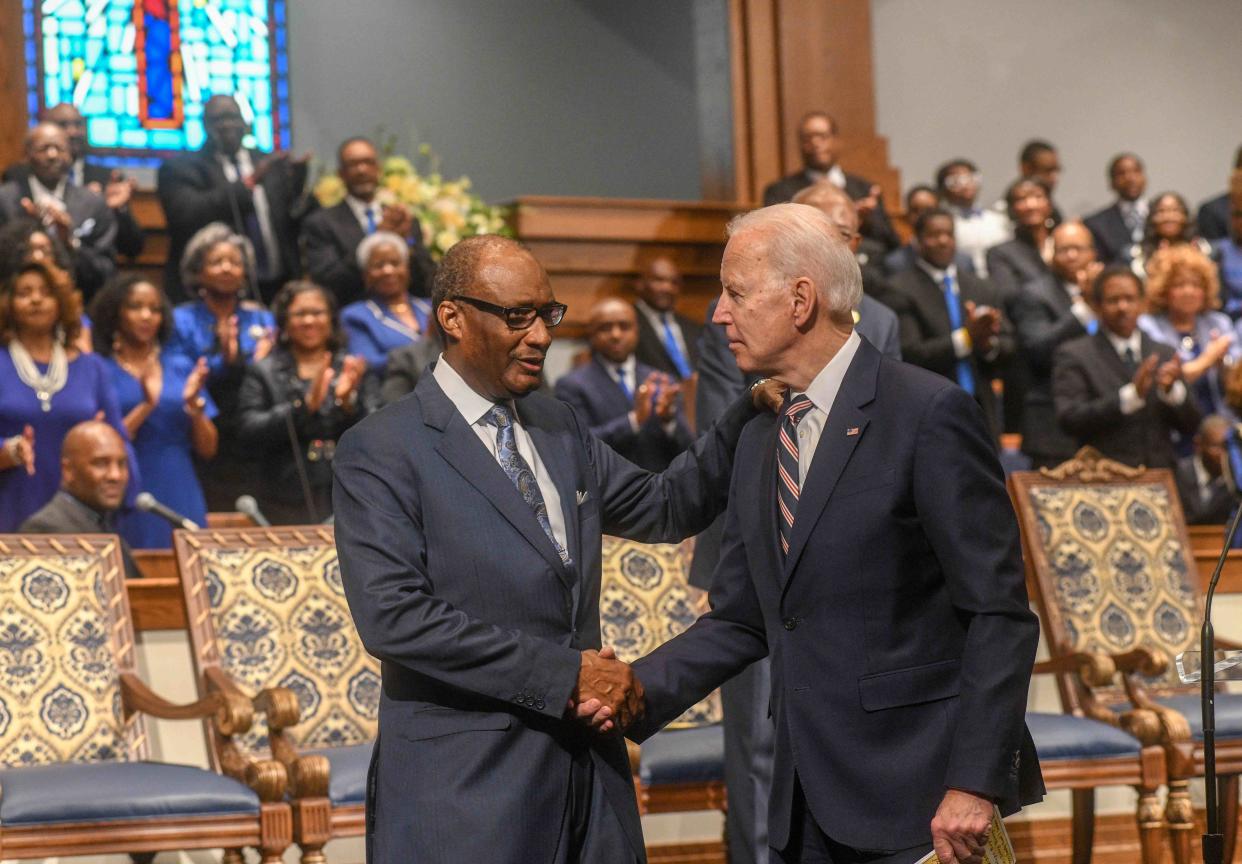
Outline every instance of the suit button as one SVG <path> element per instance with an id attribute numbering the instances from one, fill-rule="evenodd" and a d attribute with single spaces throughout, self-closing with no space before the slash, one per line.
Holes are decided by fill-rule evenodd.
<path id="1" fill-rule="evenodd" d="M 545 703 L 543 699 L 539 699 L 535 701 L 534 707 L 538 710 L 543 710 L 545 707 Z"/>
<path id="2" fill-rule="evenodd" d="M 794 617 L 789 617 L 784 620 L 783 623 L 784 628 L 788 631 L 792 631 L 796 628 L 798 619 Z"/>

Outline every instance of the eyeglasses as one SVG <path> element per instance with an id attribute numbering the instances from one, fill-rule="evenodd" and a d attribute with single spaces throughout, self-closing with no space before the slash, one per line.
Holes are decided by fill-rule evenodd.
<path id="1" fill-rule="evenodd" d="M 965 188 L 971 185 L 980 185 L 982 179 L 981 174 L 977 172 L 972 172 L 968 173 L 962 173 L 950 174 L 943 179 L 944 188 L 955 189 Z"/>
<path id="2" fill-rule="evenodd" d="M 532 327 L 537 317 L 542 319 L 547 327 L 551 328 L 561 324 L 568 305 L 560 303 L 552 303 L 538 307 L 528 306 L 504 307 L 471 297 L 459 295 L 448 299 L 465 302 L 481 310 L 503 318 L 510 330 L 523 330 Z"/>

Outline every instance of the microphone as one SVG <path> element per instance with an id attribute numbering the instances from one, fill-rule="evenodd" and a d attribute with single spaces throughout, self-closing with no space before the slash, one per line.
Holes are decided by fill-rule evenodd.
<path id="1" fill-rule="evenodd" d="M 235 502 L 235 509 L 239 512 L 248 517 L 257 525 L 261 527 L 271 527 L 271 523 L 260 510 L 256 500 L 253 496 L 245 494 L 238 497 Z"/>
<path id="2" fill-rule="evenodd" d="M 142 492 L 135 498 L 135 505 L 140 511 L 152 513 L 166 520 L 175 527 L 190 530 L 199 530 L 200 526 L 192 520 L 176 512 L 161 503 L 149 492 Z"/>

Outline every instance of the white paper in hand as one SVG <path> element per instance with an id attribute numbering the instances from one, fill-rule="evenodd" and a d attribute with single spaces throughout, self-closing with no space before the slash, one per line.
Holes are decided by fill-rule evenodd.
<path id="1" fill-rule="evenodd" d="M 988 832 L 988 838 L 983 857 L 983 864 L 1016 864 L 1016 859 L 1009 836 L 1005 827 L 998 808 L 994 807 L 992 819 Z M 938 855 L 932 851 L 912 864 L 943 864 Z"/>

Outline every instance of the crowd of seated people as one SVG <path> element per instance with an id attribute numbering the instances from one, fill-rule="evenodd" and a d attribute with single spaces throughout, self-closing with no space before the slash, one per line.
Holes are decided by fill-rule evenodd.
<path id="1" fill-rule="evenodd" d="M 429 297 L 435 268 L 410 211 L 378 202 L 379 152 L 371 140 L 352 136 L 335 153 L 347 197 L 333 208 L 318 208 L 306 191 L 306 159 L 244 148 L 246 126 L 233 98 L 219 95 L 207 102 L 203 150 L 168 160 L 157 173 L 171 251 L 162 285 L 127 266 L 145 239 L 129 211 L 133 181 L 92 161 L 80 113 L 65 104 L 44 111 L 26 135 L 25 160 L 5 170 L 0 204 L 0 532 L 47 522 L 45 508 L 73 516 L 66 490 L 84 488 L 77 465 L 91 449 L 122 448 L 124 492 L 89 524 L 114 526 L 133 549 L 169 547 L 170 523 L 132 506 L 141 490 L 198 524 L 249 494 L 276 525 L 317 522 L 331 517 L 331 464 L 337 439 L 358 419 L 413 390 L 442 345 Z M 1174 191 L 1146 198 L 1146 169 L 1139 155 L 1122 152 L 1103 170 L 1113 201 L 1081 219 L 1056 207 L 1053 196 L 1062 163 L 1055 146 L 1039 139 L 1021 147 L 1016 174 L 995 206 L 983 204 L 984 180 L 971 158 L 949 157 L 928 181 L 911 183 L 904 200 L 908 240 L 902 243 L 877 184 L 841 169 L 838 123 L 826 112 L 812 112 L 797 129 L 804 167 L 765 189 L 765 204 L 795 199 L 832 217 L 859 260 L 866 292 L 854 320 L 883 351 L 953 380 L 973 394 L 1000 444 L 1004 432 L 1020 433 L 1022 453 L 1005 465 L 1051 466 L 1090 443 L 1120 462 L 1176 468 L 1188 515 L 1196 521 L 1225 518 L 1225 492 L 1242 380 L 1242 166 L 1241 147 L 1229 191 L 1193 211 Z M 589 354 L 549 390 L 575 407 L 592 430 L 639 464 L 660 470 L 693 439 L 687 403 L 707 323 L 682 306 L 683 275 L 672 256 L 642 262 L 631 302 L 602 297 L 590 313 Z"/>

